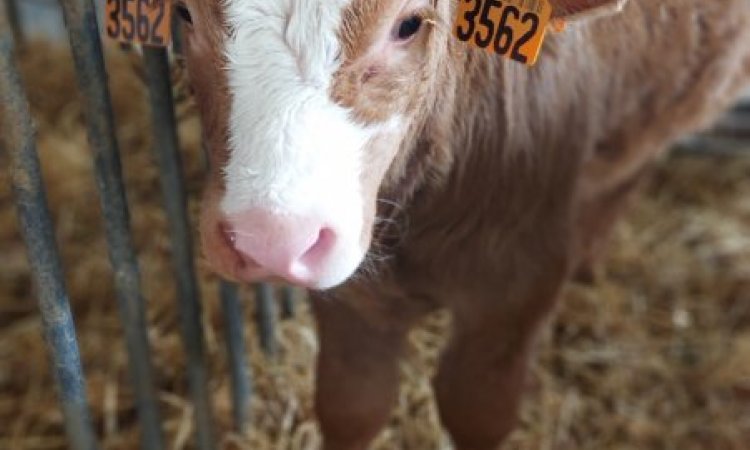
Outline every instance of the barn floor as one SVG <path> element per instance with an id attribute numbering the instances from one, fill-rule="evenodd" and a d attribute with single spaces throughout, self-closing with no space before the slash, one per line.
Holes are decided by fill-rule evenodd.
<path id="1" fill-rule="evenodd" d="M 636 449 L 723 450 L 750 449 L 750 158 L 671 157 L 658 166 L 644 196 L 617 229 L 610 255 L 593 284 L 569 286 L 558 314 L 541 341 L 520 424 L 505 449 Z M 138 440 L 124 349 L 92 175 L 68 54 L 42 44 L 32 44 L 23 52 L 23 67 L 40 133 L 38 141 L 79 334 L 92 410 L 105 449 L 136 449 Z M 191 448 L 191 408 L 185 399 L 186 383 L 166 234 L 156 169 L 149 149 L 149 120 L 142 85 L 125 57 L 111 54 L 109 65 L 136 244 L 138 248 L 162 412 L 171 449 Z M 230 433 L 229 380 L 215 280 L 200 263 L 213 399 L 223 449 L 314 449 L 320 445 L 311 409 L 312 370 L 316 348 L 313 324 L 303 302 L 297 318 L 281 323 L 278 335 L 281 351 L 273 361 L 262 356 L 252 326 L 250 292 L 246 323 L 256 392 L 252 430 L 245 437 Z M 0 449 L 63 449 L 65 445 L 60 415 L 51 382 L 24 251 L 16 227 L 10 195 L 6 155 L 0 154 Z M 380 449 L 426 450 L 451 448 L 439 427 L 428 383 L 448 319 L 438 314 L 411 335 L 410 359 L 402 365 L 403 385 L 397 411 L 373 448 Z M 197 117 L 183 101 L 179 109 L 191 208 L 196 210 L 202 174 Z"/>

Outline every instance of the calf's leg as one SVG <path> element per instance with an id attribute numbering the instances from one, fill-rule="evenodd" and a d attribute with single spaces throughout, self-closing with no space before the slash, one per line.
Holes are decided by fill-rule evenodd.
<path id="1" fill-rule="evenodd" d="M 554 303 L 563 277 L 559 277 L 550 283 L 541 283 L 545 288 L 524 296 L 494 298 L 496 301 L 471 301 L 467 298 L 462 306 L 453 308 L 454 316 L 454 330 L 452 338 L 442 357 L 434 384 L 441 420 L 451 436 L 458 450 L 495 450 L 515 426 L 517 411 L 524 388 L 528 360 L 536 333 Z"/>
<path id="2" fill-rule="evenodd" d="M 398 392 L 398 360 L 401 354 L 404 338 L 412 321 L 408 314 L 390 313 L 381 307 L 388 302 L 376 302 L 369 299 L 348 297 L 346 301 L 335 298 L 314 298 L 314 308 L 321 348 L 318 358 L 315 404 L 317 416 L 323 436 L 325 450 L 364 450 L 388 420 Z"/>

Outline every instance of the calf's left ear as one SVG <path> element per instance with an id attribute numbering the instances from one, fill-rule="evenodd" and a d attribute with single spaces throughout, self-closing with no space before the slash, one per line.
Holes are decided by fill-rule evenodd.
<path id="1" fill-rule="evenodd" d="M 571 20 L 585 19 L 599 17 L 614 14 L 621 11 L 629 0 L 550 0 L 553 10 L 553 17 Z"/>

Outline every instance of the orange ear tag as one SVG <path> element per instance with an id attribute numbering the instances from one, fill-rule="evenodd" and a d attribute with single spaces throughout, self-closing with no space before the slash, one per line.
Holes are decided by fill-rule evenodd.
<path id="1" fill-rule="evenodd" d="M 534 65 L 540 52 L 552 16 L 552 8 L 548 0 L 460 0 L 454 30 L 454 34 L 458 39 L 471 45 L 506 57 L 529 66 Z"/>
<path id="2" fill-rule="evenodd" d="M 106 0 L 105 17 L 105 32 L 109 38 L 125 43 L 159 47 L 165 47 L 169 45 L 171 40 L 172 6 L 172 0 Z"/>

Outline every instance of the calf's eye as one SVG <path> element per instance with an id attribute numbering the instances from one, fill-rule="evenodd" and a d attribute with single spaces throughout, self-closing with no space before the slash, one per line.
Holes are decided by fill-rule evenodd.
<path id="1" fill-rule="evenodd" d="M 178 15 L 185 23 L 192 24 L 192 17 L 190 12 L 186 4 L 182 2 L 178 2 L 175 7 Z"/>
<path id="2" fill-rule="evenodd" d="M 403 41 L 407 40 L 415 35 L 420 29 L 423 23 L 423 18 L 419 16 L 412 16 L 402 21 L 399 25 L 396 35 L 397 39 Z"/>

